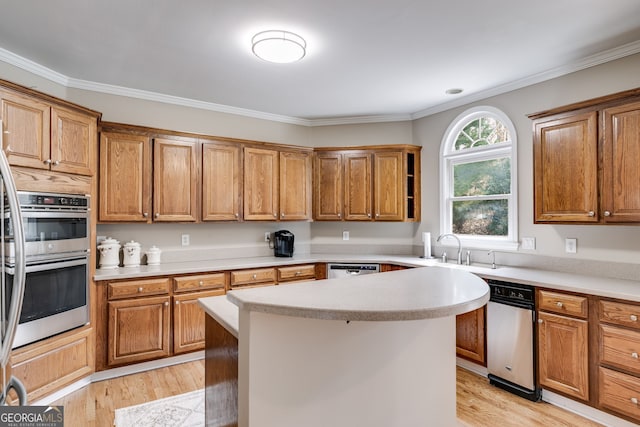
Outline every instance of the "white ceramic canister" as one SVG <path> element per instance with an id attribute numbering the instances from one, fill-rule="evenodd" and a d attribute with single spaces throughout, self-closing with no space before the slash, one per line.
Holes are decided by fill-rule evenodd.
<path id="1" fill-rule="evenodd" d="M 99 269 L 109 269 L 118 268 L 119 264 L 119 255 L 121 246 L 118 241 L 114 239 L 109 237 L 101 242 L 97 247 L 97 249 L 100 254 Z"/>
<path id="2" fill-rule="evenodd" d="M 132 241 L 125 243 L 123 247 L 123 263 L 124 267 L 136 267 L 140 266 L 141 252 L 141 247 L 140 243 L 136 242 L 132 240 Z"/>
<path id="3" fill-rule="evenodd" d="M 147 257 L 147 265 L 159 265 L 160 263 L 161 251 L 158 247 L 154 246 L 152 246 L 152 247 L 148 249 L 146 253 Z"/>

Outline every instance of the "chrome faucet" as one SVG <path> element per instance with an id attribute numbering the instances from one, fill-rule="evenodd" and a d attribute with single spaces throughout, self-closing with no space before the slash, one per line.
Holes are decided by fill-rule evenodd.
<path id="1" fill-rule="evenodd" d="M 455 238 L 457 242 L 458 246 L 457 257 L 457 262 L 458 264 L 462 264 L 462 251 L 460 239 L 455 235 L 453 234 L 442 234 L 437 238 L 437 242 L 440 242 L 443 238 L 450 237 Z M 443 259 L 447 259 L 445 258 L 443 257 Z"/>

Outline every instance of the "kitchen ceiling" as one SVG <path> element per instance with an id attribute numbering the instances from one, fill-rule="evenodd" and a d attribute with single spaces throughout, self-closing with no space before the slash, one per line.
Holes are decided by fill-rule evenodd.
<path id="1" fill-rule="evenodd" d="M 309 125 L 319 124 L 412 119 L 620 57 L 640 52 L 640 0 L 542 0 L 526 2 L 507 0 L 392 0 L 253 0 L 231 1 L 209 0 L 47 0 L 0 0 L 0 59 L 70 86 L 121 94 Z M 307 55 L 295 64 L 273 64 L 258 59 L 251 52 L 251 37 L 260 30 L 285 29 L 302 35 L 308 43 Z M 446 89 L 463 88 L 461 95 L 446 95 Z"/>

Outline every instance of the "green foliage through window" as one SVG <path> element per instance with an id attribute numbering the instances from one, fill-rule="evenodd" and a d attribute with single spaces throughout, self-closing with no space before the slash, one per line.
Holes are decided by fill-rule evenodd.
<path id="1" fill-rule="evenodd" d="M 504 124 L 492 117 L 480 117 L 469 122 L 459 133 L 455 141 L 455 151 L 483 146 L 497 144 L 507 142 L 511 140 L 509 133 Z"/>

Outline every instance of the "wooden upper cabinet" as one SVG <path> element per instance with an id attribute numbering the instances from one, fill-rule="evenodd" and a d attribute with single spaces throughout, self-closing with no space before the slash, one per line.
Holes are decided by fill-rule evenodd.
<path id="1" fill-rule="evenodd" d="M 197 141 L 190 140 L 155 138 L 154 143 L 153 174 L 153 221 L 175 221 L 194 222 L 198 220 L 198 194 L 200 174 L 198 166 L 199 162 L 199 146 Z"/>
<path id="2" fill-rule="evenodd" d="M 244 147 L 244 220 L 274 220 L 278 219 L 279 184 L 279 171 L 278 167 L 279 159 L 279 152 L 276 150 L 248 147 Z"/>
<path id="3" fill-rule="evenodd" d="M 405 204 L 404 189 L 404 177 L 406 174 L 403 169 L 403 153 L 390 151 L 388 152 L 374 152 L 373 156 L 374 168 L 374 191 L 373 196 L 375 221 L 402 221 L 404 218 L 404 208 Z"/>
<path id="4" fill-rule="evenodd" d="M 578 114 L 572 114 L 542 119 L 534 123 L 534 152 L 535 222 L 566 222 L 570 221 L 595 222 L 599 221 L 598 208 L 598 146 L 597 115 L 595 111 Z"/>
<path id="5" fill-rule="evenodd" d="M 313 206 L 315 220 L 329 220 L 338 221 L 342 219 L 343 209 L 343 189 L 342 154 L 339 152 L 317 152 L 314 157 L 314 181 L 313 185 L 314 189 Z"/>
<path id="6" fill-rule="evenodd" d="M 202 146 L 202 221 L 238 221 L 240 217 L 242 203 L 241 188 L 241 147 L 237 144 L 229 144 L 213 142 L 205 142 Z"/>
<path id="7" fill-rule="evenodd" d="M 97 115 L 85 113 L 49 103 L 38 99 L 10 92 L 0 92 L 1 102 L 0 115 L 3 122 L 4 148 L 11 165 L 91 176 L 95 173 L 97 145 Z"/>
<path id="8" fill-rule="evenodd" d="M 97 119 L 65 108 L 53 107 L 51 111 L 51 139 L 50 166 L 53 171 L 92 176 L 95 169 L 97 145 Z"/>
<path id="9" fill-rule="evenodd" d="M 344 166 L 345 180 L 344 192 L 345 196 L 344 211 L 344 220 L 372 220 L 372 203 L 371 205 L 372 191 L 371 156 L 369 152 L 345 152 L 344 157 Z"/>
<path id="10" fill-rule="evenodd" d="M 109 132 L 102 132 L 100 139 L 100 168 L 99 221 L 106 221 L 151 222 L 151 142 L 148 136 Z"/>
<path id="11" fill-rule="evenodd" d="M 311 219 L 312 186 L 311 185 L 311 152 L 295 151 L 287 152 L 281 151 L 279 155 L 279 167 L 280 183 L 279 200 L 280 220 L 307 220 Z"/>
<path id="12" fill-rule="evenodd" d="M 634 222 L 640 222 L 640 101 L 603 110 L 603 126 L 604 135 L 602 148 L 603 162 L 602 214 L 605 223 Z"/>
<path id="13" fill-rule="evenodd" d="M 1 107 L 0 111 L 3 127 L 3 148 L 11 165 L 45 169 L 50 169 L 46 161 L 50 158 L 50 128 L 51 124 L 50 105 L 39 100 L 9 92 L 0 92 L 1 100 Z"/>

